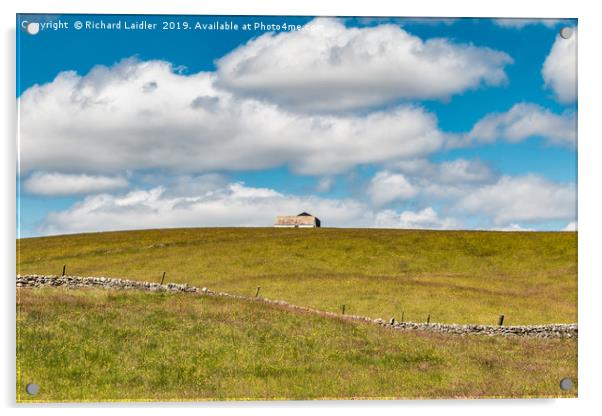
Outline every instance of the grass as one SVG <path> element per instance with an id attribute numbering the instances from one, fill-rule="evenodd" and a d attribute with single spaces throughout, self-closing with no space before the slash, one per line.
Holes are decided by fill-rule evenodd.
<path id="1" fill-rule="evenodd" d="M 576 397 L 576 389 L 565 393 L 559 389 L 559 380 L 565 376 L 577 380 L 577 340 L 512 338 L 476 336 L 461 337 L 430 333 L 402 332 L 367 324 L 292 312 L 270 305 L 255 302 L 179 294 L 79 289 L 46 288 L 42 289 L 18 289 L 17 341 L 18 401 L 72 401 L 137 400 L 170 401 L 232 399 L 406 398 L 493 397 Z M 36 382 L 42 387 L 37 397 L 24 394 L 27 382 Z"/>
<path id="2" fill-rule="evenodd" d="M 505 314 L 505 323 L 509 325 L 577 322 L 577 232 L 525 233 L 356 229 L 191 228 L 177 229 L 98 233 L 23 239 L 17 241 L 17 264 L 19 274 L 60 274 L 65 264 L 68 274 L 122 277 L 159 282 L 163 271 L 167 272 L 166 282 L 184 283 L 244 295 L 254 295 L 258 285 L 262 296 L 335 312 L 345 303 L 347 313 L 399 319 L 403 311 L 405 320 L 424 321 L 429 313 L 433 322 L 495 324 L 499 314 Z"/>

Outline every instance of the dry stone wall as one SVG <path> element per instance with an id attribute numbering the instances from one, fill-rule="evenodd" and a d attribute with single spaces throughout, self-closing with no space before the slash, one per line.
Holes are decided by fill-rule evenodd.
<path id="1" fill-rule="evenodd" d="M 497 335 L 506 336 L 524 336 L 546 338 L 578 338 L 578 324 L 559 324 L 515 326 L 460 325 L 456 324 L 398 322 L 392 319 L 386 321 L 380 318 L 376 319 L 357 315 L 344 315 L 291 304 L 280 300 L 273 300 L 261 297 L 250 297 L 209 290 L 206 286 L 201 289 L 185 284 L 178 284 L 170 283 L 162 285 L 157 283 L 102 277 L 58 276 L 46 275 L 16 275 L 16 286 L 22 288 L 58 287 L 77 288 L 97 288 L 123 290 L 139 290 L 157 292 L 190 293 L 199 295 L 224 297 L 249 301 L 256 301 L 280 306 L 287 309 L 356 321 L 367 322 L 397 330 L 409 330 L 428 331 L 460 335 L 469 335 L 476 334 L 493 336 Z"/>

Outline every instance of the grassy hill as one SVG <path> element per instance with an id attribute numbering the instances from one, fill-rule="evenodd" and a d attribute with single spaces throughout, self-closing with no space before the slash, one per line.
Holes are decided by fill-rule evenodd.
<path id="1" fill-rule="evenodd" d="M 276 306 L 255 302 L 181 294 L 77 289 L 18 289 L 17 341 L 18 401 L 75 401 L 132 400 L 147 401 L 241 399 L 389 398 L 575 396 L 576 389 L 562 393 L 557 384 L 562 377 L 577 379 L 577 344 L 575 339 L 547 339 L 474 336 L 461 337 L 433 333 L 401 332 L 373 325 L 286 311 Z M 36 382 L 42 387 L 38 396 L 26 396 L 24 389 L 27 382 Z"/>
<path id="2" fill-rule="evenodd" d="M 405 321 L 424 321 L 429 313 L 433 322 L 495 324 L 500 313 L 505 314 L 507 325 L 577 322 L 577 234 L 573 232 L 527 233 L 345 229 L 199 228 L 96 233 L 17 240 L 18 273 L 60 274 L 65 264 L 68 274 L 119 277 L 156 281 L 167 271 L 166 282 L 184 283 L 239 294 L 254 295 L 258 285 L 262 296 L 336 312 L 344 303 L 348 313 L 400 319 L 403 311 Z"/>

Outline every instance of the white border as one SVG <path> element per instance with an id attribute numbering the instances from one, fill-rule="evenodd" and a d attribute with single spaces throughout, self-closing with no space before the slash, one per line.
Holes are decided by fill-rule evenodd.
<path id="1" fill-rule="evenodd" d="M 598 158 L 602 156 L 599 101 L 602 94 L 599 78 L 602 73 L 599 43 L 602 39 L 602 16 L 596 10 L 596 2 L 548 0 L 544 2 L 531 2 L 524 0 L 500 0 L 493 2 L 466 0 L 425 0 L 399 3 L 383 0 L 308 0 L 293 2 L 278 0 L 182 0 L 157 1 L 103 0 L 76 2 L 72 0 L 6 0 L 0 3 L 2 27 L 2 57 L 0 66 L 3 96 L 0 102 L 3 133 L 1 150 L 3 159 L 1 169 L 4 198 L 0 205 L 3 230 L 0 251 L 4 267 L 3 284 L 2 355 L 3 370 L 0 385 L 5 414 L 79 415 L 83 412 L 94 415 L 116 412 L 147 416 L 174 413 L 185 415 L 202 413 L 231 415 L 246 414 L 268 415 L 285 413 L 293 415 L 344 413 L 348 415 L 358 415 L 373 411 L 383 414 L 409 413 L 459 415 L 505 415 L 512 413 L 543 412 L 547 415 L 590 414 L 596 408 L 602 408 L 600 388 L 602 376 L 599 353 L 602 349 L 599 323 L 602 288 L 600 226 L 602 175 Z M 246 14 L 367 16 L 522 17 L 579 17 L 579 302 L 579 323 L 580 329 L 579 352 L 579 399 L 549 400 L 412 401 L 402 402 L 237 402 L 170 405 L 138 404 L 134 405 L 116 404 L 99 407 L 54 405 L 41 407 L 15 405 L 14 327 L 15 213 L 15 60 L 15 16 L 16 12 L 49 13 L 212 14 Z"/>

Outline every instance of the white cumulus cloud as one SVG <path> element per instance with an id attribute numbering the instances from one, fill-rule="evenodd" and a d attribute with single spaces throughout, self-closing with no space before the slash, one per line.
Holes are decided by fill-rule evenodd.
<path id="1" fill-rule="evenodd" d="M 575 191 L 572 185 L 557 184 L 535 176 L 517 177 L 504 177 L 494 184 L 471 188 L 459 200 L 456 194 L 443 205 L 447 216 L 441 216 L 431 205 L 419 210 L 375 209 L 369 204 L 353 198 L 338 199 L 315 196 L 302 196 L 282 193 L 270 188 L 252 187 L 239 182 L 227 183 L 218 175 L 204 175 L 192 178 L 187 176 L 181 176 L 182 186 L 175 192 L 162 186 L 111 194 L 105 193 L 86 196 L 67 209 L 48 213 L 37 230 L 41 234 L 57 234 L 96 231 L 180 227 L 237 226 L 271 226 L 277 215 L 294 214 L 305 211 L 318 216 L 326 227 L 359 227 L 445 229 L 459 229 L 465 227 L 464 221 L 472 214 L 486 219 L 483 228 L 513 231 L 529 231 L 519 224 L 525 222 L 531 224 L 547 220 L 574 219 Z"/>
<path id="2" fill-rule="evenodd" d="M 509 225 L 504 227 L 494 228 L 492 229 L 497 231 L 516 232 L 520 232 L 535 231 L 535 229 L 522 227 L 520 224 L 513 223 Z"/>
<path id="3" fill-rule="evenodd" d="M 364 205 L 352 200 L 341 200 L 320 198 L 312 196 L 304 197 L 282 194 L 271 189 L 248 187 L 241 183 L 231 183 L 224 187 L 197 195 L 177 196 L 169 195 L 163 187 L 157 187 L 147 190 L 137 190 L 118 195 L 104 194 L 89 196 L 78 202 L 66 210 L 48 213 L 39 231 L 44 234 L 57 234 L 96 231 L 179 227 L 234 226 L 271 226 L 277 215 L 292 215 L 305 211 L 309 212 L 321 218 L 326 226 L 344 226 L 351 224 L 358 226 L 371 226 L 372 212 L 366 212 Z"/>
<path id="4" fill-rule="evenodd" d="M 395 200 L 402 200 L 409 199 L 417 195 L 417 191 L 407 179 L 401 174 L 392 173 L 387 171 L 380 171 L 371 180 L 370 185 L 368 189 L 368 193 L 372 201 L 377 205 L 382 205 Z"/>
<path id="5" fill-rule="evenodd" d="M 576 142 L 577 123 L 573 112 L 568 112 L 556 114 L 538 105 L 529 103 L 520 103 L 515 105 L 506 112 L 489 114 L 477 122 L 463 140 L 468 143 L 475 142 L 491 143 L 497 140 L 505 140 L 511 142 L 518 142 L 536 136 L 543 137 L 549 143 L 557 145 L 574 146 Z"/>
<path id="6" fill-rule="evenodd" d="M 527 26 L 538 25 L 542 25 L 549 28 L 553 28 L 560 24 L 564 20 L 560 19 L 554 19 L 542 18 L 538 19 L 522 18 L 500 18 L 492 20 L 498 25 L 506 28 L 521 29 Z"/>
<path id="7" fill-rule="evenodd" d="M 545 82 L 545 86 L 553 91 L 558 101 L 562 103 L 570 103 L 575 101 L 577 97 L 577 30 L 573 27 L 574 33 L 569 39 L 565 39 L 558 35 L 553 45 L 551 50 L 544 63 L 542 70 L 542 75 Z"/>
<path id="8" fill-rule="evenodd" d="M 424 156 L 442 148 L 446 136 L 438 129 L 436 118 L 422 108 L 408 105 L 362 115 L 302 115 L 288 112 L 275 105 L 251 99 L 241 99 L 215 87 L 215 77 L 211 73 L 179 74 L 167 62 L 126 60 L 112 67 L 98 66 L 84 76 L 71 72 L 62 72 L 50 83 L 29 88 L 20 96 L 20 128 L 21 170 L 26 173 L 32 170 L 83 172 L 104 174 L 118 171 L 158 169 L 175 173 L 264 169 L 287 165 L 296 173 L 326 175 L 342 172 L 359 164 L 379 163 L 391 160 Z"/>
<path id="9" fill-rule="evenodd" d="M 464 184 L 488 182 L 495 178 L 496 174 L 494 170 L 487 164 L 477 159 L 471 160 L 461 158 L 437 163 L 433 163 L 425 159 L 420 159 L 404 160 L 390 165 L 403 173 L 418 178 L 423 178 L 435 182 L 448 185 L 453 184 L 457 185 Z"/>
<path id="10" fill-rule="evenodd" d="M 323 192 L 328 192 L 334 187 L 335 183 L 335 182 L 334 178 L 330 177 L 323 177 L 317 182 L 315 190 L 318 192 L 325 193 Z"/>
<path id="11" fill-rule="evenodd" d="M 499 85 L 507 81 L 504 67 L 512 62 L 512 58 L 503 52 L 470 44 L 461 44 L 442 38 L 424 40 L 407 32 L 397 25 L 385 24 L 373 27 L 347 28 L 341 21 L 331 18 L 318 18 L 308 24 L 306 30 L 276 34 L 267 33 L 234 50 L 217 61 L 219 85 L 239 94 L 270 100 L 286 107 L 304 111 L 336 111 L 374 107 L 400 98 L 411 99 L 445 99 L 455 94 L 484 85 Z"/>
<path id="12" fill-rule="evenodd" d="M 67 174 L 52 172 L 34 172 L 24 181 L 23 186 L 26 191 L 30 193 L 45 196 L 60 196 L 96 193 L 105 192 L 127 187 L 128 183 L 127 179 L 120 177 L 114 177 L 97 175 L 75 174 Z"/>
<path id="13" fill-rule="evenodd" d="M 568 223 L 565 228 L 562 229 L 562 231 L 577 231 L 577 223 L 576 221 L 572 221 Z"/>
<path id="14" fill-rule="evenodd" d="M 404 211 L 400 213 L 393 210 L 385 210 L 378 213 L 375 218 L 375 223 L 376 227 L 385 228 L 421 229 L 451 229 L 460 227 L 460 222 L 453 218 L 441 217 L 438 214 L 431 206 L 418 211 Z"/>
<path id="15" fill-rule="evenodd" d="M 396 162 L 388 165 L 389 170 L 401 173 L 412 185 L 416 193 L 415 199 L 427 204 L 431 204 L 435 201 L 448 203 L 459 198 L 485 184 L 495 183 L 499 175 L 493 168 L 478 159 L 470 160 L 460 158 L 458 159 L 436 163 L 431 162 L 425 159 L 415 159 Z"/>
<path id="16" fill-rule="evenodd" d="M 548 220 L 569 220 L 576 216 L 576 188 L 574 183 L 559 183 L 550 181 L 540 176 L 530 175 L 515 177 L 504 176 L 495 183 L 480 187 L 468 193 L 457 202 L 456 207 L 460 212 L 486 215 L 491 218 L 494 224 L 506 224 L 524 221 L 529 222 L 542 222 Z"/>

